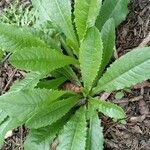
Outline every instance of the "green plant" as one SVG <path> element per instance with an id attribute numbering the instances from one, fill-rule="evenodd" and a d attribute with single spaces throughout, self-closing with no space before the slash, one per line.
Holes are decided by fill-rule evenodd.
<path id="1" fill-rule="evenodd" d="M 4 8 L 0 16 L 0 21 L 6 23 L 12 24 L 20 26 L 26 26 L 30 25 L 30 26 L 34 24 L 36 19 L 36 10 L 32 8 L 31 4 L 27 3 L 25 4 L 21 4 L 24 3 L 19 1 L 21 0 L 14 0 L 10 3 L 9 7 Z"/>
<path id="2" fill-rule="evenodd" d="M 101 100 L 96 97 L 99 93 L 106 91 L 110 92 L 120 90 L 131 86 L 137 83 L 150 78 L 150 47 L 144 48 L 136 49 L 123 56 L 117 60 L 106 69 L 109 63 L 113 53 L 113 49 L 115 45 L 115 27 L 124 20 L 128 12 L 127 7 L 129 0 L 105 0 L 102 4 L 102 0 L 76 0 L 73 4 L 74 14 L 71 13 L 71 5 L 70 0 L 33 0 L 33 5 L 38 11 L 38 23 L 44 24 L 48 21 L 51 25 L 49 28 L 55 29 L 55 36 L 49 37 L 42 32 L 35 29 L 20 28 L 10 25 L 0 24 L 0 45 L 3 50 L 12 53 L 9 59 L 10 63 L 17 68 L 28 72 L 24 80 L 15 83 L 8 92 L 0 97 L 0 120 L 0 141 L 2 142 L 4 136 L 8 130 L 12 129 L 24 124 L 30 129 L 25 144 L 25 150 L 46 150 L 50 149 L 50 145 L 55 141 L 59 142 L 57 150 L 102 150 L 104 141 L 103 134 L 103 129 L 98 114 L 98 112 L 124 124 L 125 114 L 122 108 L 110 102 Z M 66 81 L 70 82 L 81 88 L 79 93 L 71 91 L 60 90 L 59 86 Z"/>

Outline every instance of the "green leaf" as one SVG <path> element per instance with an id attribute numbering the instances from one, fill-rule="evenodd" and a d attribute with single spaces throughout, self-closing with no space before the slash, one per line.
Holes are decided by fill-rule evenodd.
<path id="1" fill-rule="evenodd" d="M 50 142 L 47 140 L 40 143 L 36 143 L 35 140 L 36 140 L 32 132 L 30 130 L 30 134 L 26 137 L 26 140 L 24 144 L 24 150 L 49 150 L 50 148 Z"/>
<path id="2" fill-rule="evenodd" d="M 25 30 L 16 26 L 14 26 L 6 24 L 0 23 L 0 48 L 6 51 L 14 52 L 15 51 L 19 50 L 23 48 L 37 47 L 47 47 L 45 43 L 37 37 L 33 35 L 29 32 L 28 32 Z"/>
<path id="3" fill-rule="evenodd" d="M 23 123 L 24 123 L 32 116 L 41 108 L 42 108 L 46 105 L 48 105 L 54 102 L 55 101 L 64 94 L 67 92 L 59 91 L 55 91 L 43 89 L 32 89 L 34 90 L 27 91 L 27 90 L 12 92 L 7 93 L 1 96 L 0 97 L 0 108 L 6 112 L 9 116 L 13 118 L 17 121 Z"/>
<path id="4" fill-rule="evenodd" d="M 66 78 L 64 77 L 59 77 L 61 78 L 51 79 L 53 80 L 48 80 L 40 81 L 37 86 L 37 87 L 41 88 L 50 89 L 57 89 L 60 85 L 66 81 Z"/>
<path id="5" fill-rule="evenodd" d="M 85 117 L 86 113 L 85 108 L 82 107 L 82 109 L 81 107 L 67 124 L 64 128 L 62 132 L 59 136 L 58 138 L 59 140 L 59 144 L 57 150 L 85 150 L 86 138 L 86 115 Z"/>
<path id="6" fill-rule="evenodd" d="M 50 149 L 50 145 L 51 145 L 53 141 L 56 136 L 56 134 L 58 134 L 65 124 L 69 117 L 67 117 L 71 115 L 69 114 L 68 114 L 62 118 L 55 123 L 53 123 L 53 124 L 42 128 L 36 129 L 31 129 L 28 136 L 27 135 L 27 140 L 25 142 L 25 150 L 48 150 Z"/>
<path id="7" fill-rule="evenodd" d="M 6 119 L 8 115 L 7 114 L 7 113 L 0 109 L 0 125 L 5 119 L 5 117 Z"/>
<path id="8" fill-rule="evenodd" d="M 114 21 L 112 18 L 108 20 L 104 25 L 102 29 L 101 33 L 103 44 L 103 57 L 101 67 L 101 72 L 100 70 L 101 74 L 109 62 L 111 58 L 113 53 L 113 49 L 115 45 L 115 26 Z"/>
<path id="9" fill-rule="evenodd" d="M 123 119 L 125 118 L 125 114 L 122 108 L 110 102 L 107 102 L 103 100 L 95 99 L 91 99 L 90 102 L 91 107 L 92 107 L 96 110 L 97 110 L 107 116 L 111 118 L 113 118 L 117 120 L 119 119 Z"/>
<path id="10" fill-rule="evenodd" d="M 118 92 L 115 94 L 115 99 L 121 100 L 124 96 L 124 92 L 122 91 Z"/>
<path id="11" fill-rule="evenodd" d="M 79 61 L 80 63 L 81 71 L 84 84 L 84 87 L 86 88 L 89 92 L 92 86 L 93 82 L 95 79 L 97 75 L 101 64 L 103 51 L 101 50 L 103 49 L 102 42 L 99 31 L 98 30 L 96 27 L 91 27 L 87 32 L 87 34 L 84 40 L 82 41 L 80 49 Z"/>
<path id="12" fill-rule="evenodd" d="M 49 20 L 53 22 L 66 36 L 68 40 L 69 40 L 73 47 L 74 48 L 77 50 L 76 48 L 78 47 L 78 42 L 77 42 L 73 27 L 71 19 L 71 1 L 69 0 L 36 0 L 32 0 L 34 7 L 36 7 L 38 10 L 40 15 L 42 14 L 43 17 L 40 18 L 42 19 L 41 22 L 43 22 Z"/>
<path id="13" fill-rule="evenodd" d="M 123 56 L 117 60 L 111 65 L 103 76 L 99 81 L 97 87 L 96 86 L 93 90 L 93 94 L 100 93 L 98 92 L 105 91 L 111 91 L 123 89 L 131 86 L 141 82 L 145 80 L 150 79 L 150 47 L 146 47 L 148 48 L 139 48 L 132 51 Z"/>
<path id="14" fill-rule="evenodd" d="M 95 24 L 96 19 L 99 13 L 102 1 L 103 0 L 75 0 L 75 20 L 77 31 L 80 41 L 83 39 L 86 33 L 87 29 L 94 26 Z"/>
<path id="15" fill-rule="evenodd" d="M 113 18 L 115 21 L 115 26 L 118 26 L 121 22 L 125 20 L 126 16 L 128 13 L 128 6 L 129 0 L 105 0 L 101 8 L 101 10 L 97 20 L 96 25 L 97 26 L 99 30 L 101 30 L 106 21 L 110 18 Z"/>
<path id="16" fill-rule="evenodd" d="M 16 52 L 12 55 L 10 59 L 10 63 L 14 65 L 16 67 L 20 69 L 26 70 L 29 71 L 49 72 L 53 71 L 54 70 L 65 66 L 71 64 L 75 64 L 78 62 L 75 59 L 68 56 L 66 56 L 55 50 L 53 50 L 45 48 L 34 48 L 36 47 L 28 49 L 26 48 Z"/>
<path id="17" fill-rule="evenodd" d="M 88 133 L 87 141 L 87 145 L 86 150 L 103 150 L 104 137 L 103 136 L 103 128 L 101 126 L 101 122 L 96 111 L 94 110 L 89 109 L 90 117 Z"/>
<path id="18" fill-rule="evenodd" d="M 26 125 L 30 128 L 34 128 L 35 129 L 49 125 L 50 125 L 55 122 L 66 114 L 79 100 L 79 96 L 74 96 L 72 97 L 71 97 L 67 99 L 55 102 L 49 105 L 46 105 L 40 109 L 39 110 L 36 114 L 35 114 L 28 120 Z"/>
<path id="19" fill-rule="evenodd" d="M 65 78 L 66 76 L 66 79 L 70 80 L 71 82 L 75 84 L 80 86 L 81 84 L 76 74 L 71 67 L 68 66 L 61 68 L 55 71 L 58 73 L 62 76 L 62 74 Z"/>
<path id="20" fill-rule="evenodd" d="M 43 79 L 45 75 L 37 72 L 30 72 L 32 73 L 28 73 L 24 79 L 20 81 L 16 81 L 12 86 L 9 91 L 9 92 L 16 91 L 24 90 L 33 89 L 37 84 L 42 77 Z"/>
<path id="21" fill-rule="evenodd" d="M 0 62 L 2 60 L 4 53 L 0 48 Z"/>
<path id="22" fill-rule="evenodd" d="M 4 141 L 4 138 L 6 134 L 8 131 L 13 129 L 21 125 L 21 124 L 16 121 L 16 120 L 9 117 L 7 117 L 0 125 L 0 132 L 1 130 L 0 135 L 0 149 Z"/>

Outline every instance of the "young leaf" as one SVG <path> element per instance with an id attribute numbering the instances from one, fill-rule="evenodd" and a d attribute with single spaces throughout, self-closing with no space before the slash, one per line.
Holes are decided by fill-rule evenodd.
<path id="1" fill-rule="evenodd" d="M 33 115 L 42 107 L 42 108 L 46 105 L 48 105 L 53 102 L 67 92 L 59 91 L 54 91 L 43 89 L 32 89 L 34 90 L 27 91 L 27 90 L 12 92 L 10 92 L 1 96 L 0 99 L 0 108 L 6 112 L 6 113 L 17 121 L 17 120 L 22 123 L 24 123 Z"/>
<path id="2" fill-rule="evenodd" d="M 40 19 L 42 19 L 42 23 L 45 19 L 45 21 L 49 20 L 51 21 L 61 29 L 61 30 L 66 36 L 73 46 L 74 48 L 78 47 L 78 42 L 77 42 L 73 27 L 71 19 L 71 1 L 69 0 L 36 0 L 32 0 L 34 5 L 40 11 L 38 12 L 44 16 Z"/>
<path id="3" fill-rule="evenodd" d="M 77 31 L 80 41 L 83 39 L 86 33 L 87 29 L 94 26 L 95 24 L 96 19 L 99 13 L 100 8 L 101 6 L 102 0 L 75 0 L 75 21 L 77 29 Z"/>
<path id="4" fill-rule="evenodd" d="M 90 103 L 91 107 L 92 107 L 96 110 L 97 110 L 105 115 L 111 117 L 109 118 L 113 118 L 117 120 L 119 119 L 123 119 L 125 118 L 125 114 L 122 108 L 110 102 L 108 102 L 101 100 L 95 99 L 91 99 Z"/>
<path id="5" fill-rule="evenodd" d="M 54 70 L 65 66 L 71 64 L 76 64 L 77 62 L 78 61 L 73 58 L 68 56 L 66 56 L 55 50 L 53 50 L 45 48 L 34 48 L 36 47 L 28 49 L 26 48 L 16 52 L 12 55 L 10 59 L 10 63 L 12 64 L 16 67 L 20 69 L 26 70 L 29 71 L 49 72 L 53 71 Z"/>
<path id="6" fill-rule="evenodd" d="M 67 124 L 64 128 L 62 132 L 59 136 L 59 144 L 57 149 L 60 150 L 85 150 L 86 134 L 86 119 L 85 115 L 86 113 L 85 108 L 80 108 L 73 117 Z"/>
<path id="7" fill-rule="evenodd" d="M 37 114 L 35 114 L 28 120 L 26 125 L 30 128 L 36 129 L 39 128 L 49 125 L 50 125 L 55 122 L 66 114 L 79 100 L 79 96 L 74 96 L 72 97 L 71 97 L 67 99 L 59 101 L 56 102 L 51 104 L 52 105 L 46 105 L 40 109 L 39 110 L 39 111 L 35 113 Z"/>
<path id="8" fill-rule="evenodd" d="M 141 82 L 145 80 L 150 79 L 150 48 L 148 47 L 146 48 L 139 48 L 132 51 L 123 56 L 117 60 L 111 65 L 103 76 L 99 81 L 97 86 L 93 89 L 93 93 L 95 94 L 100 92 L 101 91 L 111 91 L 123 89 L 131 86 Z"/>
<path id="9" fill-rule="evenodd" d="M 15 91 L 26 90 L 33 89 L 37 84 L 42 77 L 43 79 L 45 75 L 37 72 L 30 72 L 32 73 L 28 73 L 24 79 L 20 81 L 18 81 L 12 85 L 12 86 L 9 91 L 10 92 Z"/>
<path id="10" fill-rule="evenodd" d="M 61 77 L 59 78 L 58 78 L 50 80 L 40 81 L 37 86 L 37 87 L 41 88 L 50 89 L 57 89 L 60 85 L 66 81 L 66 78 L 65 77 Z"/>
<path id="11" fill-rule="evenodd" d="M 28 32 L 23 29 L 16 26 L 14 26 L 6 24 L 0 23 L 0 48 L 4 49 L 2 50 L 13 52 L 19 50 L 23 48 L 38 47 L 47 47 L 45 43 L 37 37 L 33 35 L 29 32 Z"/>
<path id="12" fill-rule="evenodd" d="M 87 31 L 87 35 L 86 35 L 84 40 L 82 41 L 80 49 L 79 60 L 81 68 L 82 77 L 83 77 L 84 86 L 87 91 L 91 91 L 90 90 L 99 70 L 101 64 L 103 51 L 101 50 L 103 49 L 102 42 L 99 31 L 98 30 L 96 27 L 92 27 Z"/>
<path id="13" fill-rule="evenodd" d="M 115 26 L 114 21 L 112 18 L 108 20 L 104 25 L 101 32 L 101 35 L 103 43 L 103 57 L 102 61 L 101 68 L 100 72 L 102 73 L 102 72 L 105 68 L 106 66 L 109 62 L 111 58 L 113 53 L 113 49 L 115 45 Z"/>
<path id="14" fill-rule="evenodd" d="M 101 8 L 101 10 L 97 20 L 96 25 L 99 30 L 101 30 L 106 21 L 110 18 L 113 18 L 115 21 L 115 26 L 118 26 L 124 19 L 125 21 L 126 16 L 128 13 L 128 6 L 129 0 L 105 0 Z"/>
<path id="15" fill-rule="evenodd" d="M 103 128 L 101 126 L 101 122 L 96 111 L 94 110 L 89 109 L 91 110 L 89 110 L 90 116 L 90 122 L 88 132 L 87 141 L 87 145 L 86 150 L 103 150 L 104 137 L 103 136 Z"/>

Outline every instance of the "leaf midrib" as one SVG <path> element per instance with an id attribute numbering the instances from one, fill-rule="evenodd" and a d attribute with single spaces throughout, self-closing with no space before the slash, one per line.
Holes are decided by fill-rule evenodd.
<path id="1" fill-rule="evenodd" d="M 74 150 L 73 147 L 74 149 L 74 145 L 77 133 L 77 130 L 79 126 L 79 125 L 78 121 L 79 123 L 81 121 L 81 117 L 83 115 L 79 114 L 82 115 L 80 116 L 80 120 L 75 122 L 77 123 L 74 134 L 74 135 L 72 139 L 72 143 L 71 141 L 72 145 L 71 143 L 71 149 L 69 150 Z"/>

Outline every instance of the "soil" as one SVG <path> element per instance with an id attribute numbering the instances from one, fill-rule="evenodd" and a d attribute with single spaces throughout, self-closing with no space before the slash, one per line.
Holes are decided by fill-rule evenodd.
<path id="1" fill-rule="evenodd" d="M 113 93 L 107 98 L 111 101 L 121 106 L 125 111 L 127 115 L 127 123 L 124 125 L 117 123 L 112 122 L 109 118 L 103 116 L 102 122 L 104 127 L 105 145 L 105 150 L 150 150 L 150 81 L 146 81 L 129 89 L 124 91 L 124 96 L 121 100 L 115 99 L 115 93 Z M 136 47 L 138 47 L 150 32 L 150 0 L 132 0 L 132 1 L 129 7 L 130 11 L 128 16 L 126 20 L 118 27 L 117 32 L 117 40 L 116 44 L 117 46 L 117 52 L 114 56 L 119 57 Z M 6 62 L 2 65 L 0 79 L 1 85 L 0 90 L 1 94 L 8 90 L 11 84 L 17 79 L 22 79 L 24 74 L 23 72 L 18 71 L 10 66 Z M 5 140 L 4 146 L 2 150 L 23 150 L 23 142 L 25 138 L 27 132 L 23 126 L 19 128 L 14 130 L 10 137 Z M 150 42 L 146 45 L 150 46 Z"/>

